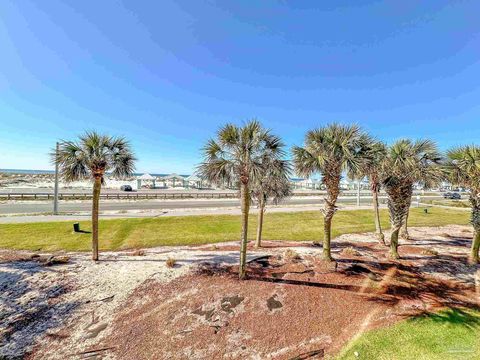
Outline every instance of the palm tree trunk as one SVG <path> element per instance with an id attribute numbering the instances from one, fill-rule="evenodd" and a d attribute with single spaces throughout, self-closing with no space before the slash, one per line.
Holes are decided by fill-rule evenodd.
<path id="1" fill-rule="evenodd" d="M 376 234 L 377 237 L 379 241 L 382 245 L 386 245 L 385 242 L 385 238 L 382 230 L 380 216 L 379 208 L 378 195 L 378 188 L 376 187 L 372 189 L 373 203 L 375 220 Z"/>
<path id="2" fill-rule="evenodd" d="M 92 259 L 97 262 L 99 258 L 98 243 L 98 227 L 99 205 L 99 201 L 101 189 L 101 177 L 96 177 L 94 181 L 93 191 L 92 214 Z"/>
<path id="3" fill-rule="evenodd" d="M 333 259 L 331 255 L 331 229 L 332 217 L 334 216 L 324 217 L 324 231 L 323 252 L 323 256 L 324 260 L 332 261 Z"/>
<path id="4" fill-rule="evenodd" d="M 261 241 L 263 224 L 263 220 L 265 208 L 265 205 L 263 201 L 261 201 L 259 205 L 258 216 L 257 233 L 256 238 L 256 242 L 255 247 L 257 248 L 261 247 Z"/>
<path id="5" fill-rule="evenodd" d="M 409 239 L 408 224 L 409 212 L 407 212 L 402 226 L 399 233 L 400 238 L 407 240 Z"/>
<path id="6" fill-rule="evenodd" d="M 323 256 L 324 260 L 331 261 L 333 260 L 331 253 L 331 226 L 333 217 L 337 209 L 336 206 L 336 201 L 340 192 L 339 187 L 340 179 L 340 175 L 334 176 L 324 179 L 327 189 L 327 198 L 325 199 L 325 203 L 324 208 L 322 212 L 324 216 L 324 228 L 323 251 Z"/>
<path id="7" fill-rule="evenodd" d="M 413 187 L 408 187 L 407 190 L 408 195 L 407 200 L 408 207 L 404 218 L 402 227 L 401 227 L 399 235 L 401 239 L 409 240 L 408 225 L 409 212 L 411 205 L 411 201 L 413 193 Z"/>
<path id="8" fill-rule="evenodd" d="M 478 196 L 474 196 L 470 195 L 470 200 L 472 207 L 471 222 L 474 228 L 474 236 L 472 241 L 471 252 L 469 260 L 470 263 L 475 264 L 479 262 L 480 237 L 480 199 Z"/>
<path id="9" fill-rule="evenodd" d="M 241 218 L 242 222 L 241 243 L 240 257 L 239 278 L 244 280 L 246 269 L 246 257 L 248 237 L 248 221 L 250 200 L 249 193 L 248 184 L 241 182 Z"/>
<path id="10" fill-rule="evenodd" d="M 400 257 L 398 253 L 398 241 L 400 228 L 399 226 L 395 226 L 392 230 L 391 238 L 390 243 L 390 256 L 394 259 L 399 259 Z"/>
<path id="11" fill-rule="evenodd" d="M 409 197 L 411 190 L 411 186 L 407 185 L 401 185 L 387 186 L 385 189 L 388 196 L 388 206 L 392 230 L 390 242 L 390 254 L 392 258 L 397 259 L 399 258 L 398 249 L 399 232 L 403 224 L 408 213 L 411 196 Z"/>
<path id="12" fill-rule="evenodd" d="M 470 256 L 469 261 L 472 264 L 477 264 L 479 261 L 480 238 L 480 231 L 476 230 L 474 232 L 474 236 L 472 242 L 471 252 Z"/>

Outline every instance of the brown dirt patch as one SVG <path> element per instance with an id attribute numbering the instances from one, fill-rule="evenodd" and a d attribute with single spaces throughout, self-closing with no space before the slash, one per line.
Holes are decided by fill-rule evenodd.
<path id="1" fill-rule="evenodd" d="M 189 275 L 177 282 L 164 285 L 151 283 L 139 290 L 135 295 L 150 299 L 140 308 L 126 306 L 127 310 L 116 321 L 115 331 L 105 346 L 116 344 L 115 355 L 122 359 L 150 359 L 152 355 L 151 349 L 161 349 L 161 355 L 157 353 L 157 358 L 193 359 L 206 359 L 225 358 L 240 359 L 256 357 L 263 359 L 287 359 L 311 351 L 323 351 L 347 340 L 354 330 L 372 310 L 372 306 L 367 299 L 356 295 L 353 291 L 289 283 L 283 284 L 265 280 L 261 278 L 241 281 L 232 276 Z M 375 306 L 387 309 L 383 303 Z"/>
<path id="2" fill-rule="evenodd" d="M 446 307 L 478 307 L 472 277 L 477 268 L 468 267 L 465 256 L 456 257 L 447 255 L 431 256 L 422 255 L 422 251 L 431 247 L 426 241 L 417 243 L 412 240 L 401 245 L 400 250 L 403 260 L 393 262 L 386 257 L 388 249 L 372 240 L 355 243 L 348 241 L 337 242 L 335 248 L 337 261 L 332 263 L 322 261 L 317 253 L 305 252 L 305 244 L 299 244 L 299 256 L 290 256 L 285 249 L 249 263 L 247 280 L 241 281 L 236 278 L 237 267 L 208 264 L 199 267 L 196 273 L 187 275 L 174 282 L 162 284 L 151 281 L 138 288 L 115 321 L 113 334 L 101 345 L 107 347 L 115 346 L 114 355 L 121 359 L 150 359 L 155 352 L 155 358 L 196 359 L 228 358 L 289 359 L 309 353 L 312 359 L 335 353 L 358 332 L 392 323 L 404 318 Z M 462 241 L 451 235 L 446 239 L 433 240 L 436 246 L 462 247 Z M 139 299 L 144 300 L 141 307 L 135 306 Z M 354 251 L 341 251 L 351 247 Z"/>

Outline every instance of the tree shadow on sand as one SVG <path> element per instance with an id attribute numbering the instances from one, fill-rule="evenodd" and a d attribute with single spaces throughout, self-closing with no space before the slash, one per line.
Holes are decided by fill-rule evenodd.
<path id="1" fill-rule="evenodd" d="M 25 357 L 32 349 L 40 337 L 60 326 L 63 322 L 79 304 L 75 302 L 61 302 L 59 298 L 69 290 L 65 285 L 51 282 L 32 281 L 32 277 L 40 273 L 45 274 L 55 270 L 51 268 L 47 268 L 33 261 L 16 262 L 0 262 L 0 359 L 20 359 Z"/>

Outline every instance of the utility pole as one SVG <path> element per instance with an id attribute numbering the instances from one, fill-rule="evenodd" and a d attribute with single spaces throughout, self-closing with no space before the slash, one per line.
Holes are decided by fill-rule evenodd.
<path id="1" fill-rule="evenodd" d="M 360 179 L 357 183 L 357 207 L 360 207 Z"/>
<path id="2" fill-rule="evenodd" d="M 55 164 L 55 176 L 54 195 L 53 214 L 58 216 L 58 194 L 59 180 L 59 176 L 58 171 L 59 173 L 58 163 L 57 158 L 58 160 L 59 152 L 59 144 L 57 141 L 56 145 Z"/>

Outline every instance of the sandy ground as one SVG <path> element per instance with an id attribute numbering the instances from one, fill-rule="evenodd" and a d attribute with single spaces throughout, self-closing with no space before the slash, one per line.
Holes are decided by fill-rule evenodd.
<path id="1" fill-rule="evenodd" d="M 77 353 L 95 344 L 108 333 L 110 324 L 116 311 L 135 288 L 148 279 L 153 279 L 158 282 L 170 281 L 188 272 L 192 265 L 206 261 L 222 264 L 238 263 L 238 251 L 216 251 L 209 253 L 181 247 L 148 249 L 144 255 L 137 255 L 136 251 L 124 252 L 107 252 L 101 254 L 101 261 L 96 263 L 90 260 L 90 255 L 83 253 L 69 253 L 70 260 L 68 264 L 47 266 L 35 260 L 31 260 L 32 253 L 4 251 L 0 255 L 4 260 L 0 265 L 0 290 L 1 294 L 0 313 L 0 356 L 14 357 L 29 351 L 36 345 L 45 343 L 52 339 L 61 339 L 68 332 L 68 341 L 62 342 L 61 348 L 52 353 L 51 348 L 37 358 L 54 358 L 63 359 L 68 355 Z M 165 263 L 171 257 L 178 262 L 173 268 L 167 267 Z"/>
<path id="2" fill-rule="evenodd" d="M 248 280 L 240 282 L 235 275 L 238 258 L 238 243 L 228 243 L 195 247 L 177 247 L 146 249 L 143 256 L 133 252 L 103 253 L 100 262 L 93 263 L 87 254 L 73 253 L 68 264 L 46 266 L 26 252 L 2 252 L 0 268 L 0 357 L 12 358 L 26 354 L 33 359 L 92 358 L 138 359 L 288 359 L 298 356 L 307 356 L 312 359 L 335 353 L 359 332 L 391 323 L 412 315 L 446 306 L 476 307 L 479 299 L 476 292 L 478 266 L 467 265 L 466 258 L 472 234 L 469 227 L 447 226 L 438 228 L 410 229 L 411 239 L 400 246 L 401 261 L 393 262 L 385 257 L 386 249 L 378 244 L 371 234 L 348 234 L 335 239 L 333 251 L 336 263 L 325 263 L 320 258 L 321 248 L 308 243 L 269 242 L 259 251 L 250 250 Z M 168 258 L 177 259 L 177 265 L 170 269 L 165 263 Z"/>

